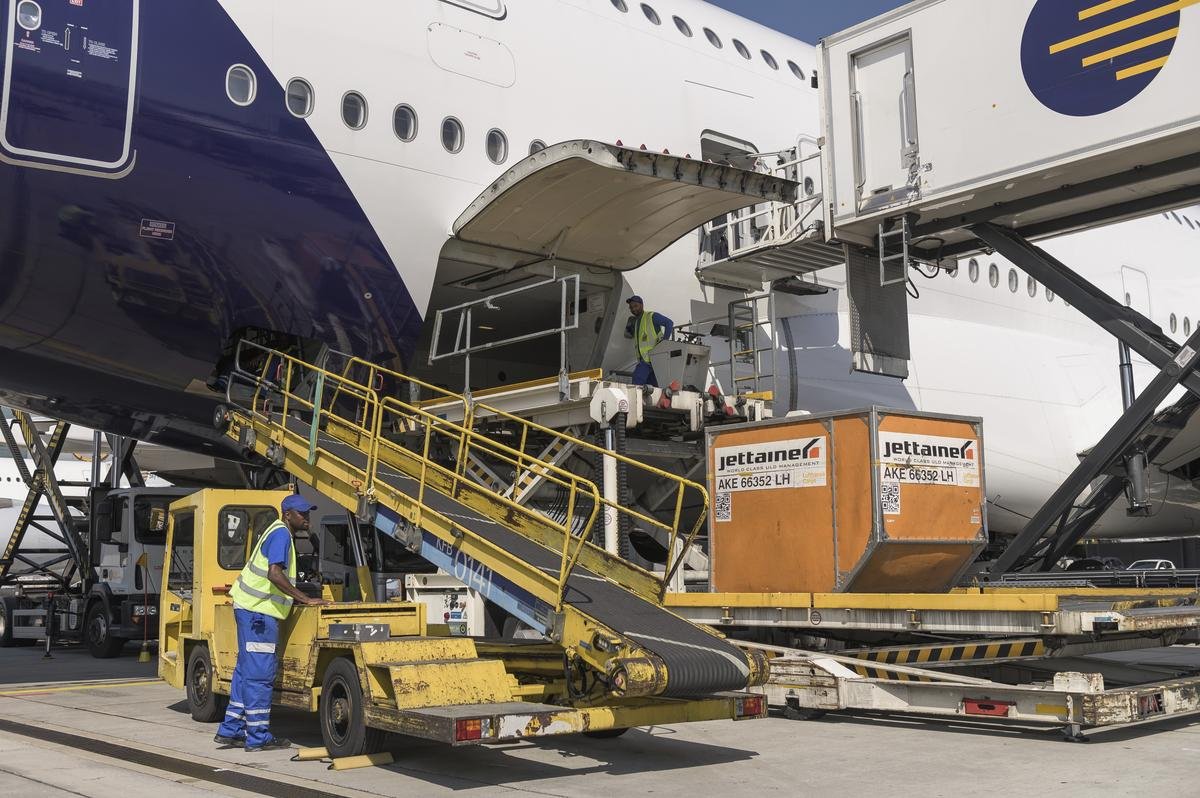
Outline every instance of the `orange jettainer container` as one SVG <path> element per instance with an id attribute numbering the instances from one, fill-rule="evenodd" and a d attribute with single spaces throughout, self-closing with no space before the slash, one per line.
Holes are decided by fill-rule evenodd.
<path id="1" fill-rule="evenodd" d="M 854 592 L 858 593 L 943 592 L 953 587 L 987 542 L 981 419 L 873 407 L 861 410 L 783 418 L 714 428 L 707 432 L 711 589 L 717 592 Z"/>

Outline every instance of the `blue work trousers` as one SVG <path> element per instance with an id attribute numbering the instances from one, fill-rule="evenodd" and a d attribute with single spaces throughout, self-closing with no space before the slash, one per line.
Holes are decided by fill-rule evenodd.
<path id="1" fill-rule="evenodd" d="M 234 614 L 236 622 L 238 643 L 238 657 L 232 681 L 230 698 L 226 714 L 217 734 L 226 737 L 244 739 L 247 747 L 260 746 L 272 740 L 269 725 L 272 691 L 277 669 L 278 620 L 271 616 L 234 607 Z"/>
<path id="2" fill-rule="evenodd" d="M 639 360 L 633 371 L 632 381 L 634 385 L 646 385 L 658 387 L 655 373 L 650 363 Z"/>

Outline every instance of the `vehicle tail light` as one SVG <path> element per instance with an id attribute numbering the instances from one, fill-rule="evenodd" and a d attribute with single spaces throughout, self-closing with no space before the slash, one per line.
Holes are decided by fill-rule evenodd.
<path id="1" fill-rule="evenodd" d="M 740 698 L 735 701 L 735 719 L 739 719 L 763 717 L 766 713 L 766 708 L 765 697 L 761 695 L 753 695 Z"/>
<path id="2" fill-rule="evenodd" d="M 482 739 L 489 730 L 490 723 L 482 718 L 470 718 L 466 719 L 458 719 L 455 723 L 455 741 L 465 741 L 478 740 Z"/>
<path id="3" fill-rule="evenodd" d="M 964 713 L 970 715 L 976 715 L 1002 717 L 1008 717 L 1010 707 L 1014 706 L 1014 702 L 996 701 L 991 701 L 984 699 L 973 699 L 967 698 L 963 700 Z"/>

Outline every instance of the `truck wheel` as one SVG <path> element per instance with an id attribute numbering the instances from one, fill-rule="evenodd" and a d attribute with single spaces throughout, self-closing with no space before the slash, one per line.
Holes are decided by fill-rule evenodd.
<path id="1" fill-rule="evenodd" d="M 126 642 L 125 638 L 116 637 L 111 634 L 111 625 L 108 611 L 103 601 L 94 601 L 87 611 L 84 630 L 86 645 L 93 657 L 100 658 L 113 658 L 119 656 Z"/>
<path id="2" fill-rule="evenodd" d="M 0 598 L 0 647 L 8 647 L 18 644 L 21 640 L 14 640 L 13 635 L 13 630 L 12 613 L 16 606 L 16 602 L 14 597 L 7 596 Z"/>
<path id="3" fill-rule="evenodd" d="M 214 671 L 207 646 L 198 644 L 192 650 L 188 658 L 186 670 L 186 687 L 187 699 L 191 716 L 197 722 L 210 723 L 217 722 L 224 717 L 229 697 L 214 692 L 212 688 L 214 680 Z"/>
<path id="4" fill-rule="evenodd" d="M 330 757 L 335 759 L 379 752 L 385 737 L 384 731 L 367 727 L 365 723 L 365 706 L 357 668 L 352 657 L 340 657 L 329 663 L 324 677 L 319 709 L 323 740 Z"/>

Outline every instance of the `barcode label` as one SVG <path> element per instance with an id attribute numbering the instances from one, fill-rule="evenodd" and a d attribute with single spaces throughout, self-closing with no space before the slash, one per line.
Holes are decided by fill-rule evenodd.
<path id="1" fill-rule="evenodd" d="M 731 493 L 727 492 L 719 492 L 715 494 L 714 505 L 714 517 L 717 522 L 726 522 L 732 520 L 731 503 Z"/>
<path id="2" fill-rule="evenodd" d="M 882 512 L 885 514 L 897 515 L 901 513 L 900 492 L 900 483 L 896 482 L 880 482 L 880 497 L 882 508 Z"/>

